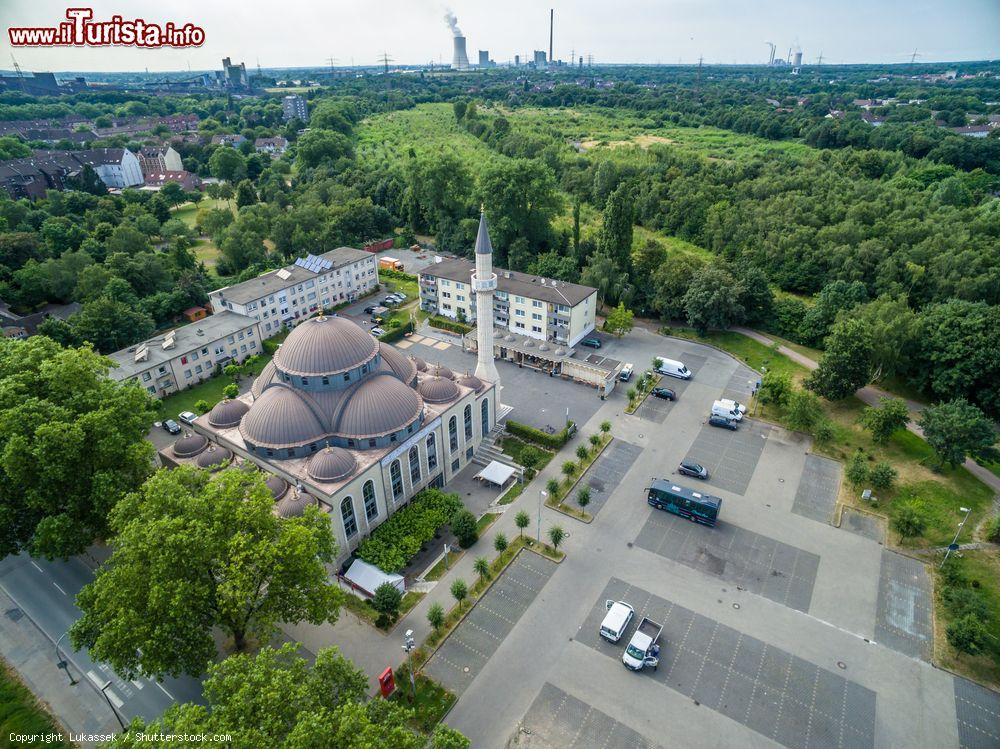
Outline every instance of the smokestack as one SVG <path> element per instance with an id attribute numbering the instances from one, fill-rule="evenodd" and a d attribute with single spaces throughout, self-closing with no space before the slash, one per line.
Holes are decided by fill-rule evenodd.
<path id="1" fill-rule="evenodd" d="M 454 50 L 452 66 L 452 69 L 459 70 L 467 70 L 469 67 L 469 63 L 466 50 L 466 40 L 464 36 L 453 36 Z"/>
<path id="2" fill-rule="evenodd" d="M 548 60 L 550 65 L 554 64 L 553 49 L 553 37 L 554 15 L 554 9 L 550 9 L 550 41 L 548 55 Z"/>

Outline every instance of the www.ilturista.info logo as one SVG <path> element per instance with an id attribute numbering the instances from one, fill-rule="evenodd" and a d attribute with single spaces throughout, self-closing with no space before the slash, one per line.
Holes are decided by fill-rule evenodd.
<path id="1" fill-rule="evenodd" d="M 199 47 L 205 42 L 205 33 L 203 29 L 190 23 L 179 25 L 169 22 L 164 24 L 150 23 L 142 19 L 124 20 L 122 16 L 115 15 L 106 21 L 94 21 L 92 8 L 68 8 L 65 13 L 68 20 L 53 27 L 8 27 L 8 33 L 11 45 L 16 47 L 55 46 L 130 46 L 148 48 L 171 47 Z"/>

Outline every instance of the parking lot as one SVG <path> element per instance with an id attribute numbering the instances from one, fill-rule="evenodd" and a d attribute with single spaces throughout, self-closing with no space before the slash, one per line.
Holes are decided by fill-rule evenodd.
<path id="1" fill-rule="evenodd" d="M 618 662 L 639 621 L 645 616 L 662 625 L 660 666 L 634 675 L 687 695 L 701 705 L 722 714 L 787 747 L 810 749 L 865 749 L 875 746 L 876 695 L 873 691 L 794 655 L 621 580 L 612 578 L 596 601 L 576 636 L 577 641 Z M 600 626 L 606 612 L 605 600 L 625 601 L 636 609 L 634 619 L 620 641 L 612 644 L 599 636 Z"/>
<path id="2" fill-rule="evenodd" d="M 955 677 L 954 688 L 960 745 L 961 749 L 996 749 L 1000 744 L 1000 695 L 966 679 Z"/>
<path id="3" fill-rule="evenodd" d="M 701 525 L 663 511 L 656 511 L 651 514 L 635 542 L 636 546 L 716 577 L 794 609 L 808 612 L 820 559 L 817 555 L 722 521 L 713 528 Z"/>
<path id="4" fill-rule="evenodd" d="M 880 574 L 875 637 L 884 645 L 911 656 L 930 661 L 933 643 L 932 626 L 932 605 L 930 580 L 923 565 L 914 559 L 883 549 Z"/>
<path id="5" fill-rule="evenodd" d="M 832 460 L 810 454 L 806 456 L 804 468 L 792 507 L 792 512 L 822 522 L 829 522 L 834 511 L 839 490 L 841 471 L 840 464 Z"/>
<path id="6" fill-rule="evenodd" d="M 591 466 L 580 483 L 591 488 L 591 499 L 585 510 L 595 516 L 604 505 L 611 494 L 642 452 L 642 447 L 617 439 L 611 443 Z"/>
<path id="7" fill-rule="evenodd" d="M 705 423 L 684 459 L 701 464 L 709 470 L 708 484 L 739 495 L 744 495 L 753 475 L 771 429 L 767 424 L 744 418 L 736 431 L 711 426 Z"/>

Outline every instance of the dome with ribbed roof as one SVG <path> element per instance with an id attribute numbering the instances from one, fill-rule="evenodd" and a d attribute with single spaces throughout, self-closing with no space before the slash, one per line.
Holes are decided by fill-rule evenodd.
<path id="1" fill-rule="evenodd" d="M 289 518 L 302 516 L 309 505 L 314 505 L 318 504 L 316 498 L 305 492 L 299 491 L 289 493 L 276 503 L 277 514 L 283 518 Z"/>
<path id="2" fill-rule="evenodd" d="M 306 444 L 326 436 L 327 430 L 305 399 L 309 396 L 280 384 L 266 388 L 241 421 L 240 431 L 245 440 L 257 446 L 276 448 L 289 447 Z"/>
<path id="3" fill-rule="evenodd" d="M 437 376 L 425 377 L 418 387 L 418 391 L 425 401 L 429 403 L 445 403 L 455 399 L 459 396 L 459 391 L 457 386 L 452 380 Z"/>
<path id="4" fill-rule="evenodd" d="M 229 449 L 213 445 L 199 455 L 196 461 L 199 467 L 214 470 L 221 468 L 223 464 L 232 459 L 233 453 Z"/>
<path id="5" fill-rule="evenodd" d="M 173 451 L 175 456 L 179 458 L 188 458 L 196 456 L 206 449 L 208 445 L 208 440 L 204 435 L 196 434 L 187 434 L 177 439 L 173 445 Z"/>
<path id="6" fill-rule="evenodd" d="M 335 430 L 338 434 L 359 438 L 379 436 L 404 429 L 421 415 L 423 403 L 416 391 L 391 375 L 379 374 L 364 381 L 347 397 L 340 411 Z"/>
<path id="7" fill-rule="evenodd" d="M 450 369 L 439 363 L 429 367 L 428 374 L 435 377 L 441 377 L 447 379 L 454 379 L 454 374 Z"/>
<path id="8" fill-rule="evenodd" d="M 356 460 L 350 452 L 342 448 L 328 446 L 311 457 L 308 463 L 307 470 L 309 476 L 315 480 L 324 482 L 340 480 L 353 473 L 356 467 Z"/>
<path id="9" fill-rule="evenodd" d="M 425 372 L 427 369 L 427 365 L 426 361 L 419 357 L 411 356 L 410 358 L 413 362 L 419 372 Z"/>
<path id="10" fill-rule="evenodd" d="M 237 399 L 225 399 L 216 404 L 209 413 L 208 422 L 213 426 L 220 428 L 229 428 L 237 426 L 249 409 L 248 405 L 242 401 Z"/>
<path id="11" fill-rule="evenodd" d="M 303 322 L 296 326 L 276 353 L 273 360 L 278 372 L 306 377 L 337 374 L 360 367 L 378 354 L 379 342 L 365 330 L 349 319 L 337 316 L 329 317 L 321 315 Z"/>
<path id="12" fill-rule="evenodd" d="M 392 371 L 399 379 L 408 384 L 414 383 L 418 369 L 415 362 L 401 353 L 390 345 L 383 343 L 379 343 L 379 350 L 382 360 L 382 371 Z"/>
<path id="13" fill-rule="evenodd" d="M 466 373 L 463 377 L 459 378 L 458 383 L 460 385 L 471 389 L 478 393 L 484 386 L 483 381 L 476 376 L 468 373 Z"/>
<path id="14" fill-rule="evenodd" d="M 265 482 L 274 500 L 277 500 L 284 496 L 289 487 L 288 483 L 282 477 L 272 474 L 267 478 Z"/>

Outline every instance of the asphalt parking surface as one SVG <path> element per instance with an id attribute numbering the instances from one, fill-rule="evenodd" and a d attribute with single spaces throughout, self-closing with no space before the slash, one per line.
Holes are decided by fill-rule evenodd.
<path id="1" fill-rule="evenodd" d="M 808 612 L 820 559 L 817 555 L 721 521 L 714 528 L 701 525 L 664 511 L 654 509 L 635 541 L 635 545 L 725 581 L 799 611 Z M 723 502 L 722 515 L 726 511 Z"/>
<path id="2" fill-rule="evenodd" d="M 685 459 L 701 464 L 709 470 L 708 484 L 741 496 L 745 493 L 764 448 L 771 426 L 744 417 L 736 431 L 710 426 L 706 421 L 692 445 Z"/>
<path id="3" fill-rule="evenodd" d="M 881 644 L 910 656 L 930 661 L 933 647 L 931 584 L 925 567 L 920 561 L 883 549 L 881 560 L 876 616 L 875 639 Z"/>
<path id="4" fill-rule="evenodd" d="M 954 689 L 960 749 L 996 749 L 1000 744 L 1000 694 L 961 677 L 954 677 Z"/>
<path id="5" fill-rule="evenodd" d="M 522 731 L 516 743 L 517 749 L 653 749 L 657 746 L 644 739 L 641 735 L 587 703 L 572 696 L 549 683 L 545 683 L 526 714 L 522 722 Z"/>
<path id="6" fill-rule="evenodd" d="M 817 521 L 827 523 L 831 520 L 835 507 L 839 489 L 841 471 L 840 464 L 832 460 L 810 454 L 806 455 L 804 467 L 792 506 L 792 512 Z"/>
<path id="7" fill-rule="evenodd" d="M 871 539 L 880 543 L 884 542 L 885 534 L 884 521 L 871 515 L 857 511 L 846 506 L 842 512 L 840 529 Z"/>
<path id="8" fill-rule="evenodd" d="M 642 447 L 620 440 L 616 438 L 590 467 L 581 482 L 592 489 L 590 501 L 585 510 L 592 515 L 596 515 L 604 505 L 611 494 L 617 487 L 642 452 Z"/>
<path id="9" fill-rule="evenodd" d="M 557 567 L 555 563 L 524 549 L 518 555 L 448 638 L 424 668 L 425 672 L 457 695 L 461 695 L 482 669 L 530 605 Z"/>
<path id="10" fill-rule="evenodd" d="M 780 649 L 613 577 L 594 605 L 577 634 L 576 640 L 617 661 L 644 615 L 663 625 L 660 666 L 655 670 L 647 669 L 635 675 L 676 691 L 782 745 L 796 749 L 871 749 L 875 742 L 876 693 L 871 690 Z M 606 610 L 605 600 L 625 601 L 634 607 L 636 615 L 618 644 L 601 639 L 599 631 Z M 641 682 L 636 687 L 647 692 L 651 688 Z"/>

